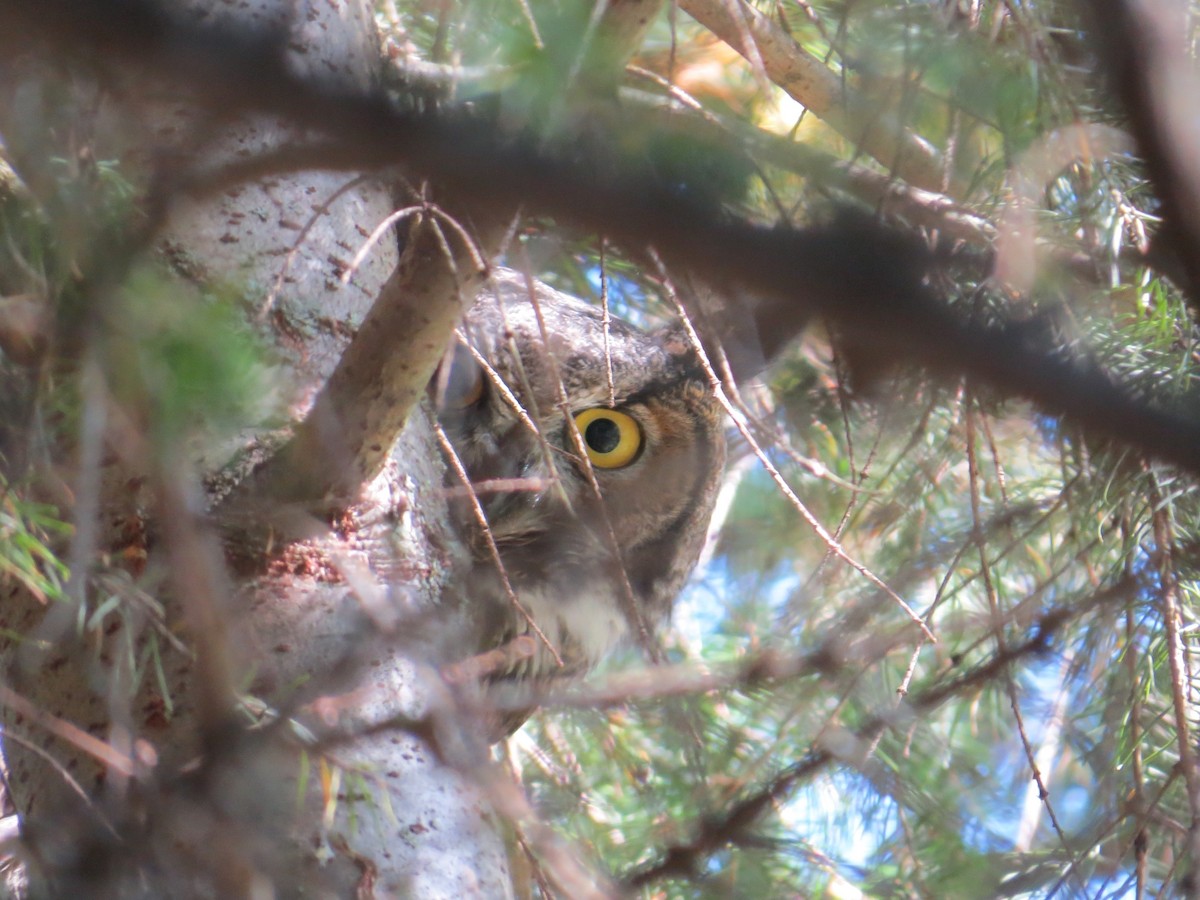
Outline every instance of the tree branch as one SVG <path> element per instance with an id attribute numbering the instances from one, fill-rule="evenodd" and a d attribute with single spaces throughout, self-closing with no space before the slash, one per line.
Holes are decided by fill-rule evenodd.
<path id="1" fill-rule="evenodd" d="M 940 190 L 943 178 L 943 163 L 932 146 L 876 108 L 850 88 L 823 62 L 803 49 L 796 41 L 762 13 L 740 0 L 679 0 L 681 8 L 749 60 L 760 61 L 767 76 L 798 102 L 900 177 L 921 188 L 932 191 Z"/>
<path id="2" fill-rule="evenodd" d="M 434 220 L 426 220 L 413 227 L 403 260 L 384 286 L 292 440 L 256 472 L 248 487 L 234 495 L 240 500 L 245 492 L 282 501 L 316 500 L 327 496 L 354 501 L 361 486 L 376 477 L 411 411 L 424 392 L 446 349 L 455 327 L 487 271 L 483 259 L 473 246 L 462 246 L 469 238 L 455 234 L 452 247 Z"/>
<path id="3" fill-rule="evenodd" d="M 767 299 L 753 311 L 760 333 L 776 343 L 792 337 L 807 314 L 821 313 L 846 337 L 884 363 L 914 360 L 935 373 L 955 378 L 967 375 L 1006 394 L 1030 399 L 1050 414 L 1063 415 L 1099 435 L 1200 475 L 1200 422 L 1152 406 L 1115 382 L 1095 364 L 1068 356 L 1038 323 L 979 326 L 965 323 L 924 284 L 933 261 L 918 245 L 867 221 L 846 221 L 816 230 L 774 229 L 739 220 L 697 200 L 687 185 L 664 185 L 650 173 L 606 156 L 605 163 L 549 155 L 532 143 L 499 133 L 495 124 L 459 113 L 393 109 L 381 94 L 351 92 L 330 83 L 304 79 L 286 69 L 268 38 L 249 39 L 211 26 L 164 25 L 165 13 L 147 0 L 115 0 L 102 16 L 90 0 L 13 0 L 0 11 L 0 34 L 35 36 L 80 54 L 106 46 L 118 57 L 152 68 L 155 77 L 184 86 L 203 86 L 195 100 L 224 110 L 270 111 L 334 137 L 322 162 L 326 168 L 369 169 L 400 161 L 453 188 L 479 212 L 525 207 L 606 234 L 637 253 L 653 245 L 672 268 L 692 271 L 729 291 Z"/>
<path id="4" fill-rule="evenodd" d="M 825 768 L 846 756 L 845 749 L 869 743 L 894 725 L 899 715 L 895 710 L 868 716 L 863 726 L 839 736 L 833 733 L 803 757 L 785 768 L 754 791 L 745 794 L 722 811 L 701 821 L 690 840 L 667 848 L 661 858 L 627 874 L 623 881 L 629 889 L 641 888 L 665 878 L 695 876 L 708 856 L 729 844 L 748 844 L 752 839 L 751 829 L 758 824 L 768 808 Z M 1134 587 L 1133 579 L 1126 579 L 1090 597 L 1080 605 L 1049 610 L 1035 623 L 1028 638 L 1019 644 L 999 649 L 987 660 L 975 668 L 910 695 L 906 711 L 916 715 L 929 713 L 951 698 L 976 689 L 993 681 L 1017 662 L 1044 654 L 1056 635 L 1072 621 L 1086 612 L 1125 598 Z M 907 721 L 900 713 L 899 721 Z"/>

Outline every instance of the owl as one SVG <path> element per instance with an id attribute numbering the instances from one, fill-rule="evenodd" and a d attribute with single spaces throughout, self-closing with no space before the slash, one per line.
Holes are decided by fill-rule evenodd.
<path id="1" fill-rule="evenodd" d="M 718 490 L 724 459 L 722 417 L 714 393 L 691 344 L 678 327 L 647 332 L 614 317 L 606 324 L 599 309 L 510 270 L 496 270 L 465 318 L 451 369 L 441 377 L 439 421 L 472 486 L 487 521 L 490 542 L 468 497 L 451 504 L 474 552 L 474 563 L 462 589 L 485 623 L 481 650 L 510 646 L 523 635 L 525 654 L 489 675 L 493 688 L 511 683 L 537 687 L 586 674 L 620 642 L 663 623 L 701 551 Z M 527 708 L 502 715 L 494 736 L 514 731 L 530 712 Z"/>

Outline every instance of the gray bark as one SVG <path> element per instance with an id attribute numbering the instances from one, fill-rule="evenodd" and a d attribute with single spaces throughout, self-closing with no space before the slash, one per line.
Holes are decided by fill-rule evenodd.
<path id="1" fill-rule="evenodd" d="M 5 598 L 3 627 L 40 641 L 4 641 L 6 758 L 35 880 L 53 874 L 57 891 L 79 889 L 93 896 L 329 896 L 502 897 L 512 894 L 505 852 L 477 774 L 487 771 L 486 747 L 457 731 L 437 674 L 442 645 L 461 651 L 471 622 L 441 597 L 464 551 L 446 521 L 441 465 L 426 408 L 419 407 L 334 530 L 304 507 L 241 503 L 225 516 L 239 527 L 220 534 L 205 513 L 283 440 L 278 431 L 246 430 L 234 440 L 192 442 L 158 457 L 135 439 L 108 391 L 103 356 L 85 349 L 82 392 L 87 403 L 72 480 L 79 523 L 72 550 L 74 607 L 47 607 L 25 593 Z M 304 419 L 397 264 L 395 243 L 382 240 L 346 286 L 339 278 L 368 233 L 393 210 L 389 187 L 378 179 L 306 171 L 232 186 L 216 197 L 174 206 L 157 243 L 172 268 L 201 291 L 232 284 L 244 298 L 248 320 L 275 349 L 279 410 L 290 424 Z M 209 162 L 263 152 L 305 137 L 274 121 L 198 122 L 186 101 L 167 103 L 136 90 L 118 100 L 99 100 L 95 139 L 132 159 L 136 150 L 203 147 Z M 286 23 L 290 64 L 367 87 L 376 68 L 376 38 L 366 2 L 255 1 L 193 6 L 246 24 Z M 51 98 L 62 86 L 40 69 L 4 89 L 0 128 L 28 183 L 37 185 L 49 129 L 64 113 Z M 460 302 L 437 255 L 411 259 L 407 287 L 429 301 L 421 327 L 405 337 L 428 348 L 444 346 Z M 130 529 L 150 534 L 144 573 L 97 557 L 127 547 Z M 438 354 L 427 353 L 418 367 L 388 374 L 381 392 L 413 395 Z M 104 629 L 78 627 L 102 600 L 103 585 L 121 602 Z M 220 549 L 232 534 L 244 541 L 236 571 L 226 568 Z M 73 723 L 108 746 L 100 751 L 64 725 Z M 271 531 L 270 563 L 254 540 Z M 316 448 L 340 466 L 338 446 Z M 204 302 L 179 293 L 161 302 Z M 147 595 L 158 584 L 163 611 Z M 257 714 L 258 730 L 241 727 Z"/>

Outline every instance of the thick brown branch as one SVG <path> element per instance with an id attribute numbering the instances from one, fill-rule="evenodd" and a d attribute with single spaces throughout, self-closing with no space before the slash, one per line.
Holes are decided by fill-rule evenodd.
<path id="1" fill-rule="evenodd" d="M 607 234 L 637 252 L 653 244 L 672 269 L 694 271 L 711 282 L 770 300 L 755 311 L 761 335 L 789 339 L 807 313 L 819 312 L 846 336 L 884 362 L 913 360 L 944 376 L 970 376 L 1007 394 L 1024 397 L 1099 434 L 1200 475 L 1200 422 L 1156 409 L 1113 382 L 1101 369 L 1058 352 L 1036 326 L 1010 325 L 982 327 L 966 324 L 928 291 L 923 280 L 930 263 L 917 246 L 863 220 L 814 231 L 774 230 L 727 217 L 719 209 L 696 202 L 686 185 L 665 185 L 646 173 L 630 175 L 622 166 L 549 156 L 534 146 L 499 134 L 494 123 L 443 113 L 394 110 L 380 95 L 351 93 L 327 84 L 308 82 L 288 71 L 272 51 L 269 39 L 252 43 L 209 27 L 167 29 L 158 8 L 142 0 L 115 2 L 122 15 L 96 15 L 96 4 L 82 0 L 14 0 L 0 10 L 0 33 L 37 35 L 78 51 L 108 46 L 118 56 L 152 66 L 157 77 L 187 86 L 203 85 L 196 102 L 269 111 L 334 136 L 343 144 L 325 160 L 327 167 L 369 169 L 398 161 L 453 187 L 478 210 L 496 211 L 520 205 Z"/>

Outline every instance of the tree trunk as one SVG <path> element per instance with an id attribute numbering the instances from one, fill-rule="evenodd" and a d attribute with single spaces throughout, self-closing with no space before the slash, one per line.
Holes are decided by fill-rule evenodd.
<path id="1" fill-rule="evenodd" d="M 222 441 L 155 439 L 117 389 L 124 297 L 99 253 L 79 251 L 92 292 L 81 341 L 81 415 L 63 518 L 75 521 L 67 602 L 48 605 L 22 590 L 7 595 L 1 617 L 4 637 L 6 759 L 36 888 L 62 896 L 292 896 L 510 896 L 506 856 L 474 772 L 487 771 L 486 747 L 439 724 L 439 646 L 463 648 L 470 617 L 441 596 L 464 551 L 446 519 L 440 458 L 427 409 L 419 406 L 359 497 L 331 526 L 314 503 L 273 504 L 239 495 L 237 485 L 287 439 L 288 429 L 247 428 Z M 231 186 L 218 196 L 173 205 L 155 243 L 177 279 L 161 286 L 156 303 L 202 305 L 230 286 L 277 362 L 272 381 L 288 426 L 307 417 L 349 342 L 382 292 L 423 298 L 406 340 L 431 348 L 403 377 L 409 394 L 426 380 L 437 349 L 445 346 L 460 302 L 446 260 L 415 239 L 398 274 L 396 241 L 381 239 L 345 285 L 341 278 L 368 234 L 394 209 L 389 187 L 379 179 L 304 171 Z M 50 185 L 48 136 L 73 120 L 65 150 L 159 164 L 165 146 L 215 165 L 306 139 L 271 120 L 221 122 L 198 117 L 186 100 L 165 102 L 134 81 L 119 99 L 84 100 L 91 93 L 72 83 L 70 111 L 58 101 L 68 84 L 44 65 L 23 61 L 20 77 L 1 81 L 0 126 L 27 185 Z M 367 2 L 258 1 L 193 4 L 204 18 L 227 16 L 245 27 L 286 26 L 288 63 L 366 88 L 376 78 L 377 40 Z M 319 448 L 337 466 L 342 445 Z"/>

